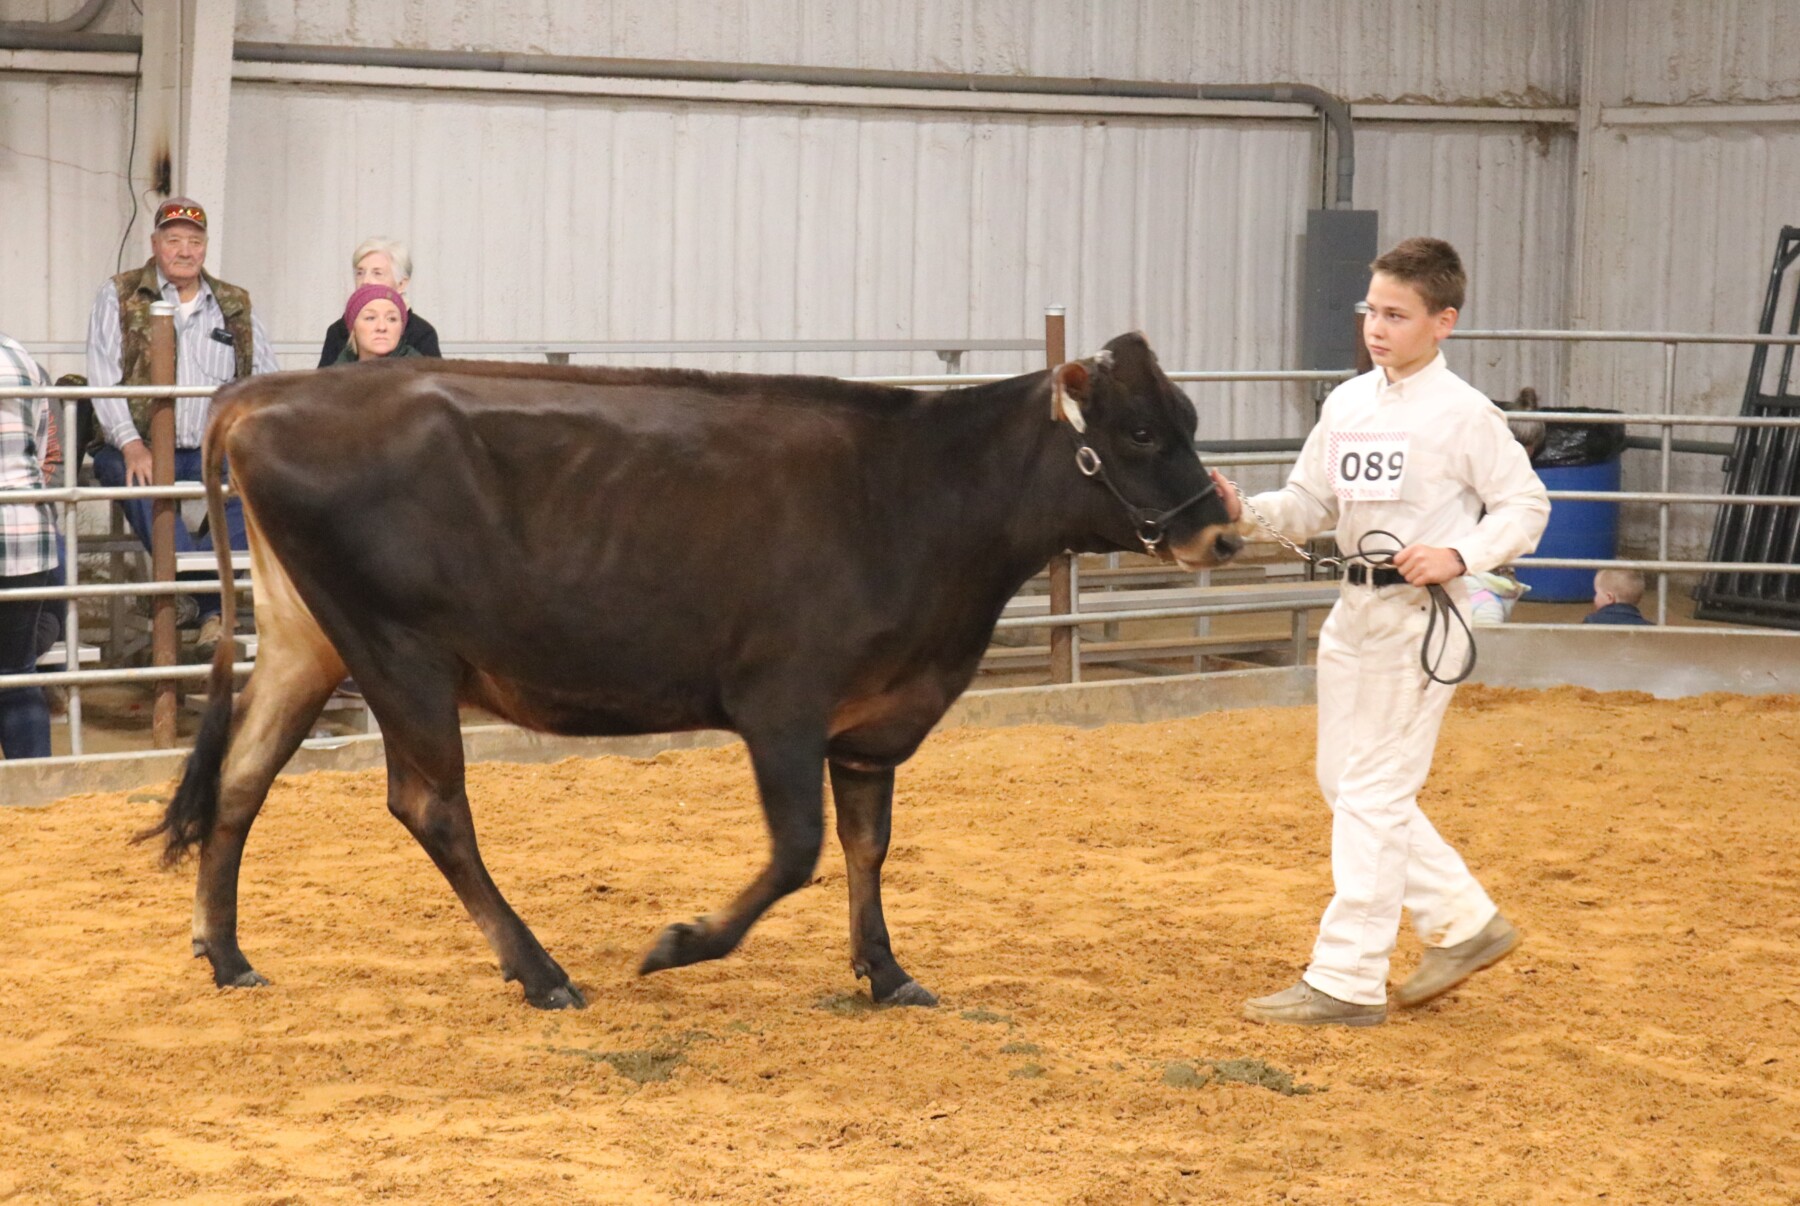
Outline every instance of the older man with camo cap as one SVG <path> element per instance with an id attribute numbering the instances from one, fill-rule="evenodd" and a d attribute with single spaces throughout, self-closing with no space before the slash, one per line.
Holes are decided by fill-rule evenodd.
<path id="1" fill-rule="evenodd" d="M 183 385 L 219 385 L 254 374 L 277 371 L 269 337 L 253 311 L 249 292 L 206 273 L 207 215 L 197 201 L 174 196 L 157 206 L 150 238 L 152 257 L 145 265 L 114 276 L 102 285 L 91 310 L 87 350 L 88 380 L 93 386 L 150 384 L 150 305 L 160 299 L 176 305 L 176 382 Z M 94 452 L 95 475 L 106 486 L 151 484 L 151 456 L 143 439 L 149 402 L 106 397 L 94 403 L 103 445 Z M 208 398 L 181 398 L 176 403 L 176 480 L 201 480 L 201 445 L 210 407 Z M 222 635 L 217 594 L 193 597 L 193 618 L 200 623 L 193 652 L 199 660 L 208 660 Z M 136 535 L 149 548 L 152 506 L 145 500 L 120 503 Z M 197 539 L 179 521 L 176 525 L 176 552 L 210 549 L 215 533 Z M 246 548 L 241 509 L 234 498 L 228 508 L 231 547 Z"/>

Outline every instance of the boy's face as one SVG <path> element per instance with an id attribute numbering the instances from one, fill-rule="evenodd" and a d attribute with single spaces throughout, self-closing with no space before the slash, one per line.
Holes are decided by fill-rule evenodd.
<path id="1" fill-rule="evenodd" d="M 1365 300 L 1367 310 L 1363 319 L 1363 337 L 1373 363 L 1387 370 L 1389 380 L 1399 380 L 1426 366 L 1435 357 L 1439 342 L 1451 334 L 1459 313 L 1453 308 L 1432 312 L 1415 286 L 1378 271 L 1373 275 Z"/>

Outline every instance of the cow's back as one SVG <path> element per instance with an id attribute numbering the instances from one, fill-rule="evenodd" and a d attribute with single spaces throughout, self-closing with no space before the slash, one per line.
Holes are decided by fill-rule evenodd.
<path id="1" fill-rule="evenodd" d="M 796 658 L 812 658 L 822 675 L 854 676 L 869 655 L 912 660 L 918 639 L 922 562 L 933 556 L 931 507 L 953 505 L 930 494 L 910 505 L 895 496 L 913 488 L 905 411 L 917 398 L 905 390 L 841 397 L 779 379 L 648 372 L 515 371 L 450 363 L 441 367 L 377 366 L 271 378 L 239 388 L 227 448 L 234 477 L 274 550 L 322 621 L 394 626 L 429 635 L 489 680 L 619 715 L 616 730 L 721 723 L 733 681 Z"/>

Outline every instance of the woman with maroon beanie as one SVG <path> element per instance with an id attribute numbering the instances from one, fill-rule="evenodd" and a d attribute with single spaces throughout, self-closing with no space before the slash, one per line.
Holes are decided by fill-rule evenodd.
<path id="1" fill-rule="evenodd" d="M 410 252 L 404 243 L 383 237 L 365 239 L 354 251 L 351 260 L 355 288 L 370 284 L 388 285 L 403 296 L 407 293 L 411 270 Z M 408 308 L 400 341 L 419 355 L 436 358 L 441 355 L 436 331 L 432 325 Z M 338 363 L 349 338 L 349 322 L 341 318 L 332 323 L 326 333 L 318 365 L 322 368 Z"/>
<path id="2" fill-rule="evenodd" d="M 343 320 L 349 336 L 336 362 L 340 364 L 379 358 L 418 357 L 421 352 L 401 341 L 407 324 L 408 312 L 404 299 L 398 291 L 384 284 L 368 284 L 356 289 L 346 305 Z"/>

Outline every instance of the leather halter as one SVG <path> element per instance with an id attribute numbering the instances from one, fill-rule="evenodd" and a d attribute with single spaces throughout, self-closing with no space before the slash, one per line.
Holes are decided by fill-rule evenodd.
<path id="1" fill-rule="evenodd" d="M 1160 511 L 1135 505 L 1126 498 L 1106 475 L 1100 456 L 1089 444 L 1071 429 L 1071 434 L 1076 444 L 1076 465 L 1081 473 L 1105 486 L 1126 512 L 1147 554 L 1152 554 L 1165 539 L 1167 523 L 1179 513 L 1217 492 L 1217 483 L 1209 480 L 1202 489 L 1173 507 Z"/>

